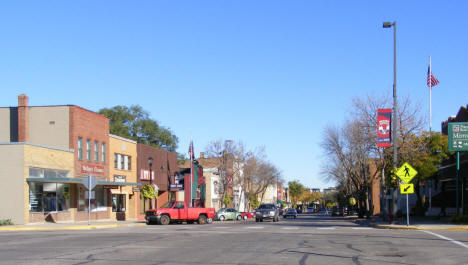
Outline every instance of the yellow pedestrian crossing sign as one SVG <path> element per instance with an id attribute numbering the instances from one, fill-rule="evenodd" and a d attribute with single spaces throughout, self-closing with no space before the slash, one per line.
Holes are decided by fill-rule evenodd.
<path id="1" fill-rule="evenodd" d="M 414 184 L 401 184 L 400 187 L 400 193 L 403 194 L 413 194 L 414 192 Z"/>
<path id="2" fill-rule="evenodd" d="M 406 162 L 396 171 L 396 174 L 404 183 L 408 183 L 416 176 L 418 172 L 410 165 Z"/>

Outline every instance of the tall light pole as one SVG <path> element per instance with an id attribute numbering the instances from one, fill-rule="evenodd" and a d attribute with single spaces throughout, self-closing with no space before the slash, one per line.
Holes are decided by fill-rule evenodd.
<path id="1" fill-rule="evenodd" d="M 150 186 L 152 186 L 152 169 L 153 159 L 152 157 L 148 157 L 149 173 L 149 178 Z M 150 199 L 150 211 L 152 208 L 152 199 Z"/>
<path id="2" fill-rule="evenodd" d="M 398 125 L 398 119 L 397 110 L 398 112 L 397 103 L 397 95 L 396 90 L 397 82 L 396 75 L 397 71 L 396 56 L 396 21 L 392 22 L 383 22 L 383 28 L 389 28 L 393 26 L 394 32 L 394 71 L 393 94 L 393 108 L 392 131 L 393 153 L 393 169 L 396 169 L 398 165 L 397 154 L 398 143 L 397 141 L 398 135 L 397 137 Z M 393 216 L 396 216 L 397 210 L 397 201 L 398 197 L 397 188 L 393 189 Z"/>

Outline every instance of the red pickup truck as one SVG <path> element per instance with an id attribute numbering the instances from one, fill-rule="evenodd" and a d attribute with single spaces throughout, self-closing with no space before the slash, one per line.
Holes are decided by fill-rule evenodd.
<path id="1" fill-rule="evenodd" d="M 196 221 L 200 224 L 204 224 L 211 221 L 215 216 L 215 208 L 193 208 L 187 207 L 183 201 L 173 201 L 167 203 L 159 209 L 155 209 L 146 211 L 145 216 L 147 226 L 148 225 L 156 223 L 159 224 L 166 225 L 172 222 L 183 222 L 192 223 Z"/>

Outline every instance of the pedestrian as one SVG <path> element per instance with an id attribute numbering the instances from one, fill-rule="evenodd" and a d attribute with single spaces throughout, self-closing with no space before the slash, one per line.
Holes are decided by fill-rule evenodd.
<path id="1" fill-rule="evenodd" d="M 389 211 L 388 215 L 389 219 L 389 224 L 392 224 L 393 220 L 393 215 L 392 211 Z"/>

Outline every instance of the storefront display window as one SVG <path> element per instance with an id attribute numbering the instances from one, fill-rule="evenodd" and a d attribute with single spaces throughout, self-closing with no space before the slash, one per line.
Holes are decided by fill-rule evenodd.
<path id="1" fill-rule="evenodd" d="M 107 211 L 107 190 L 105 189 L 101 186 L 96 186 L 92 192 L 93 197 L 92 195 L 91 202 L 91 212 L 103 211 Z M 84 187 L 80 186 L 79 188 L 78 205 L 78 211 L 88 211 L 88 200 L 87 191 Z"/>
<path id="2" fill-rule="evenodd" d="M 42 183 L 31 182 L 29 185 L 29 203 L 31 212 L 47 212 L 68 211 L 70 207 L 70 188 L 69 184 L 61 183 Z"/>

